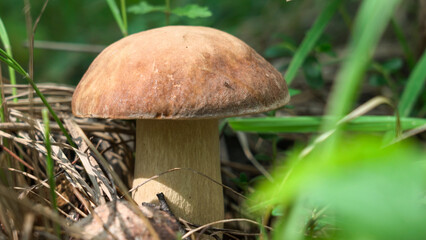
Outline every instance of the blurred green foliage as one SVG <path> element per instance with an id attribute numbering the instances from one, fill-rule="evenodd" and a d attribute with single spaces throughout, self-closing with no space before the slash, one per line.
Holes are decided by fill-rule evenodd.
<path id="1" fill-rule="evenodd" d="M 253 211 L 263 210 L 271 206 L 275 206 L 273 214 L 282 216 L 274 233 L 274 239 L 304 239 L 306 232 L 300 230 L 300 226 L 309 222 L 313 214 L 312 209 L 324 211 L 317 219 L 317 229 L 310 233 L 312 238 L 323 228 L 328 228 L 328 239 L 424 239 L 426 235 L 426 230 L 423 226 L 426 216 L 426 209 L 424 205 L 424 196 L 425 182 L 424 175 L 426 159 L 425 152 L 410 144 L 400 144 L 384 148 L 380 144 L 381 140 L 374 137 L 356 137 L 347 135 L 344 141 L 340 142 L 333 153 L 326 159 L 322 149 L 317 149 L 304 159 L 300 159 L 296 150 L 288 160 L 287 164 L 275 169 L 274 174 L 275 182 L 264 182 L 248 202 Z"/>
<path id="2" fill-rule="evenodd" d="M 210 17 L 212 14 L 207 7 L 203 7 L 195 4 L 189 4 L 182 7 L 178 7 L 176 8 L 170 9 L 170 13 L 179 16 L 191 18 L 201 18 Z M 148 3 L 144 1 L 142 1 L 142 2 L 136 5 L 134 5 L 128 8 L 128 11 L 135 14 L 145 14 L 154 12 L 158 12 L 167 13 L 166 11 L 167 9 L 166 5 L 161 5 L 155 6 Z"/>

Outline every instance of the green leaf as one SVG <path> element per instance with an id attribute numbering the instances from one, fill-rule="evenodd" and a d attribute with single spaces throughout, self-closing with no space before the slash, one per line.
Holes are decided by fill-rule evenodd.
<path id="1" fill-rule="evenodd" d="M 274 207 L 271 212 L 271 215 L 274 216 L 283 216 L 285 212 L 285 209 L 281 206 L 283 205 L 279 205 L 275 207 Z"/>
<path id="2" fill-rule="evenodd" d="M 286 57 L 294 56 L 293 55 L 297 47 L 289 42 L 282 42 L 282 43 L 274 45 L 269 47 L 265 50 L 264 55 L 267 58 Z"/>
<path id="3" fill-rule="evenodd" d="M 325 53 L 330 56 L 332 57 L 336 57 L 338 55 L 334 52 L 332 44 L 330 42 L 326 42 L 324 41 L 319 43 L 318 43 L 315 49 L 317 52 L 321 53 Z"/>
<path id="4" fill-rule="evenodd" d="M 272 160 L 271 156 L 261 153 L 258 153 L 254 156 L 256 160 L 263 162 L 270 162 Z"/>
<path id="5" fill-rule="evenodd" d="M 383 86 L 387 84 L 386 80 L 383 76 L 382 74 L 374 73 L 368 78 L 369 85 L 370 83 L 373 86 Z"/>
<path id="6" fill-rule="evenodd" d="M 278 135 L 273 133 L 270 134 L 266 133 L 261 133 L 260 135 L 259 133 L 259 137 L 265 140 L 270 140 L 270 141 L 278 138 Z"/>
<path id="7" fill-rule="evenodd" d="M 383 63 L 382 66 L 382 67 L 390 73 L 396 72 L 397 71 L 401 69 L 403 65 L 403 63 L 402 59 L 398 58 L 394 58 L 389 60 L 388 60 Z"/>
<path id="8" fill-rule="evenodd" d="M 413 71 L 410 75 L 406 86 L 402 94 L 398 108 L 399 112 L 401 116 L 409 116 L 413 107 L 421 93 L 425 91 L 424 87 L 426 80 L 426 52 L 424 52 L 421 58 L 416 65 Z"/>
<path id="9" fill-rule="evenodd" d="M 232 179 L 230 180 L 233 182 L 240 188 L 244 190 L 245 191 L 247 190 L 248 184 L 248 178 L 246 174 L 244 173 L 240 173 L 239 177 Z"/>
<path id="10" fill-rule="evenodd" d="M 128 8 L 128 12 L 130 12 L 136 14 L 145 14 L 155 12 L 163 12 L 166 10 L 166 6 L 162 5 L 157 5 L 159 6 L 152 5 L 144 1 L 136 5 L 134 5 Z"/>
<path id="11" fill-rule="evenodd" d="M 171 10 L 172 13 L 179 16 L 183 16 L 191 18 L 203 18 L 210 17 L 212 14 L 208 7 L 204 7 L 194 4 L 190 4 L 183 7 L 179 7 Z"/>
<path id="12" fill-rule="evenodd" d="M 247 202 L 253 211 L 279 206 L 284 209 L 302 204 L 303 208 L 318 209 L 326 207 L 323 215 L 336 219 L 327 234 L 333 234 L 333 229 L 338 229 L 337 236 L 328 239 L 347 239 L 351 240 L 366 239 L 423 239 L 426 235 L 426 230 L 423 225 L 426 220 L 426 214 L 422 199 L 424 191 L 424 164 L 426 156 L 422 150 L 411 145 L 403 144 L 382 148 L 380 144 L 380 139 L 365 136 L 361 138 L 348 138 L 340 142 L 331 154 L 324 156 L 321 150 L 312 152 L 307 158 L 298 159 L 296 154 L 287 160 L 287 165 L 277 168 L 273 174 L 274 182 L 264 181 Z M 281 218 L 280 222 L 287 221 L 285 226 L 293 226 L 286 231 L 303 231 L 306 226 L 300 226 L 300 218 L 296 217 L 294 221 L 290 218 Z M 278 224 L 275 233 L 283 234 L 284 225 Z M 282 239 L 275 235 L 275 239 Z"/>
<path id="13" fill-rule="evenodd" d="M 295 96 L 301 93 L 301 90 L 290 88 L 288 90 L 291 97 L 294 96 Z"/>
<path id="14" fill-rule="evenodd" d="M 305 77 L 306 80 L 309 85 L 310 86 L 315 89 L 321 88 L 324 84 L 322 76 L 321 66 L 317 60 L 316 58 L 311 56 L 306 59 L 304 64 L 303 65 L 303 70 Z"/>

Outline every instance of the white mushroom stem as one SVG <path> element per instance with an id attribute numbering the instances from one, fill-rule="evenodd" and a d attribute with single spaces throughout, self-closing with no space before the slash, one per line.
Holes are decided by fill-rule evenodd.
<path id="1" fill-rule="evenodd" d="M 221 183 L 218 126 L 218 120 L 214 119 L 207 120 L 137 120 L 135 172 L 134 176 L 133 187 L 137 186 L 151 177 L 175 168 L 191 169 L 204 174 Z M 134 199 L 139 205 L 143 202 L 158 203 L 156 196 L 158 192 L 163 192 L 174 214 L 195 224 L 204 224 L 224 218 L 223 192 L 222 187 L 208 179 L 192 171 L 184 170 L 179 170 L 164 174 L 138 188 L 133 194 Z"/>

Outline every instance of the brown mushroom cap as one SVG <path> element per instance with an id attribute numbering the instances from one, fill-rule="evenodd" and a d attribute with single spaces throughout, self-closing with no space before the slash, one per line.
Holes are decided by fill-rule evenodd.
<path id="1" fill-rule="evenodd" d="M 218 118 L 263 112 L 285 105 L 289 100 L 289 96 L 287 86 L 281 74 L 270 64 L 250 47 L 232 35 L 212 28 L 188 26 L 168 26 L 137 33 L 124 38 L 107 47 L 93 62 L 75 90 L 72 101 L 72 110 L 75 116 L 86 117 L 124 119 L 187 119 Z"/>

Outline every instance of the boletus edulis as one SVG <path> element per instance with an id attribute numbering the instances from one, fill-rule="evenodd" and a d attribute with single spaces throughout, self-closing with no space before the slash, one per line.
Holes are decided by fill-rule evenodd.
<path id="1" fill-rule="evenodd" d="M 136 151 L 133 187 L 137 186 L 151 177 L 174 168 L 188 168 L 204 174 L 221 183 L 218 123 L 220 118 L 258 113 L 276 109 L 286 104 L 289 100 L 288 89 L 282 76 L 273 66 L 246 44 L 234 36 L 213 28 L 189 26 L 169 26 L 133 34 L 114 43 L 101 52 L 92 63 L 75 90 L 72 101 L 72 110 L 75 116 L 89 118 L 136 119 Z M 163 192 L 176 215 L 196 224 L 203 224 L 224 218 L 224 208 L 222 187 L 202 176 L 190 171 L 174 171 L 163 175 L 138 188 L 133 194 L 134 199 L 139 205 L 143 202 L 156 202 L 156 193 Z"/>

